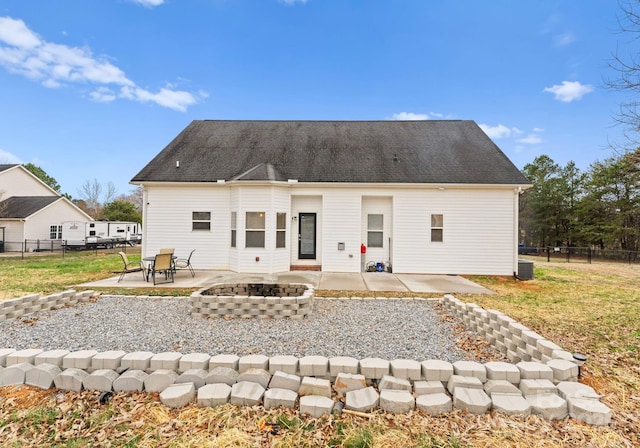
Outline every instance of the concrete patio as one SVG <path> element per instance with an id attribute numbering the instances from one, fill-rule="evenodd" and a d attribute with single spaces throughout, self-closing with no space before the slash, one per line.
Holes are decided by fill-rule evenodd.
<path id="1" fill-rule="evenodd" d="M 313 271 L 292 271 L 273 274 L 243 274 L 230 271 L 210 270 L 197 270 L 194 278 L 187 270 L 179 270 L 175 276 L 175 282 L 155 285 L 150 281 L 146 282 L 140 273 L 127 273 L 122 281 L 118 282 L 119 275 L 106 279 L 79 285 L 83 287 L 160 288 L 198 288 L 212 285 L 218 283 L 306 283 L 311 284 L 318 290 L 359 291 L 386 292 L 406 292 L 443 294 L 447 293 L 494 294 L 494 292 L 460 276 L 450 275 L 408 274 L 399 274 L 384 272 L 346 273 L 337 273 Z"/>

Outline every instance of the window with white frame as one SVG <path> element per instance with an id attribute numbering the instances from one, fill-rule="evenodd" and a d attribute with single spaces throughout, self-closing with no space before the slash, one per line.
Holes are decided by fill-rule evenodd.
<path id="1" fill-rule="evenodd" d="M 383 214 L 368 214 L 367 225 L 367 246 L 371 248 L 383 248 Z"/>
<path id="2" fill-rule="evenodd" d="M 245 230 L 246 232 L 245 247 L 250 248 L 265 248 L 265 212 L 246 212 L 246 217 Z"/>
<path id="3" fill-rule="evenodd" d="M 286 219 L 287 213 L 278 212 L 276 215 L 276 248 L 286 248 Z"/>
<path id="4" fill-rule="evenodd" d="M 431 242 L 443 242 L 443 214 L 431 214 Z"/>
<path id="5" fill-rule="evenodd" d="M 211 212 L 207 211 L 193 211 L 192 214 L 192 231 L 211 231 Z"/>
<path id="6" fill-rule="evenodd" d="M 51 225 L 53 226 L 50 226 L 50 240 L 62 239 L 62 226 L 55 225 Z"/>
<path id="7" fill-rule="evenodd" d="M 233 211 L 232 213 L 231 211 L 231 224 L 230 222 L 231 230 L 231 247 L 235 248 L 236 247 L 237 229 L 237 212 Z"/>

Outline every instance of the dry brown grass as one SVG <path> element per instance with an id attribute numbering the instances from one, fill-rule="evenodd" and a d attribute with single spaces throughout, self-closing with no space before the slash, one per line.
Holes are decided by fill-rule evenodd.
<path id="1" fill-rule="evenodd" d="M 502 277 L 471 277 L 499 293 L 495 296 L 460 296 L 461 299 L 475 302 L 487 309 L 497 309 L 516 319 L 569 351 L 585 353 L 589 358 L 583 369 L 584 376 L 582 382 L 592 386 L 602 397 L 602 401 L 614 410 L 613 426 L 635 446 L 640 446 L 640 266 L 615 263 L 579 264 L 538 261 L 535 280 L 524 282 Z"/>
<path id="2" fill-rule="evenodd" d="M 283 409 L 266 411 L 260 406 L 240 408 L 229 405 L 215 408 L 198 408 L 192 405 L 178 410 L 166 408 L 160 404 L 157 394 L 115 394 L 108 405 L 99 405 L 97 392 L 72 393 L 53 390 L 44 391 L 26 386 L 0 388 L 0 439 L 2 446 L 43 446 L 86 447 L 101 446 L 181 447 L 403 447 L 640 447 L 640 408 L 638 347 L 640 340 L 640 315 L 638 285 L 639 267 L 537 263 L 535 281 L 521 282 L 510 278 L 480 277 L 471 278 L 499 292 L 496 296 L 460 296 L 462 300 L 472 301 L 490 309 L 499 309 L 568 349 L 585 353 L 589 358 L 584 370 L 583 382 L 592 386 L 602 395 L 602 401 L 613 409 L 613 423 L 607 427 L 586 425 L 575 420 L 549 421 L 536 417 L 506 417 L 498 413 L 477 416 L 455 411 L 440 417 L 430 417 L 418 412 L 397 416 L 376 412 L 367 419 L 345 414 L 313 419 L 296 411 Z M 497 354 L 459 328 L 462 347 L 481 359 L 493 359 Z M 260 430 L 261 422 L 278 422 L 281 428 L 276 436 Z"/>
<path id="3" fill-rule="evenodd" d="M 50 390 L 44 391 L 26 386 L 0 388 L 0 438 L 6 446 L 55 446 L 218 447 L 314 447 L 331 446 L 382 447 L 632 447 L 630 441 L 613 428 L 584 425 L 573 420 L 549 421 L 536 417 L 506 417 L 497 413 L 477 416 L 455 411 L 441 417 L 430 417 L 417 412 L 396 416 L 375 411 L 369 419 L 343 414 L 315 419 L 300 415 L 297 411 L 283 409 L 266 411 L 260 406 L 241 408 L 229 405 L 213 408 L 198 408 L 192 405 L 176 410 L 161 405 L 156 394 L 116 394 L 108 405 L 99 405 L 97 392 L 68 393 Z M 260 430 L 260 421 L 279 422 L 279 432 L 275 435 Z"/>

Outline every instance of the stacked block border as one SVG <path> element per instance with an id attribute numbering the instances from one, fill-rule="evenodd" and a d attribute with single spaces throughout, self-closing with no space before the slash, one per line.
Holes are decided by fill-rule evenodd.
<path id="1" fill-rule="evenodd" d="M 386 360 L 378 358 L 365 358 L 309 356 L 304 357 L 251 355 L 241 357 L 231 354 L 210 355 L 205 353 L 162 352 L 164 353 L 83 350 L 79 351 L 28 349 L 24 350 L 0 349 L 0 386 L 27 384 L 45 389 L 55 388 L 77 392 L 87 390 L 126 392 L 133 391 L 159 392 L 161 402 L 168 407 L 180 407 L 196 403 L 200 406 L 216 406 L 230 403 L 239 406 L 263 405 L 266 409 L 283 406 L 317 417 L 332 413 L 337 405 L 339 393 L 346 398 L 338 405 L 354 411 L 367 412 L 379 409 L 396 414 L 419 410 L 430 415 L 442 415 L 456 408 L 474 414 L 481 414 L 494 410 L 510 415 L 538 415 L 544 418 L 560 420 L 569 417 L 594 425 L 608 425 L 611 421 L 611 412 L 591 387 L 565 378 L 577 376 L 577 365 L 561 359 L 562 364 L 551 366 L 540 363 L 523 361 L 518 363 L 461 361 L 451 363 L 439 360 L 418 361 L 406 359 Z"/>
<path id="2" fill-rule="evenodd" d="M 42 297 L 38 294 L 33 294 L 17 298 L 0 301 L 0 322 L 33 314 L 42 311 L 55 310 L 69 306 L 73 306 L 80 302 L 86 302 L 98 294 L 93 291 L 87 291 L 77 292 L 72 289 L 62 292 Z"/>
<path id="3" fill-rule="evenodd" d="M 255 284 L 242 283 L 238 284 L 219 284 L 201 289 L 193 293 L 189 298 L 191 315 L 197 317 L 225 317 L 275 319 L 283 318 L 302 319 L 311 313 L 313 307 L 314 289 L 311 284 Z M 261 294 L 279 294 L 278 296 Z"/>
<path id="4" fill-rule="evenodd" d="M 354 411 L 367 412 L 379 409 L 392 413 L 405 413 L 416 409 L 431 415 L 439 415 L 455 409 L 480 414 L 493 410 L 510 415 L 538 415 L 547 419 L 574 418 L 589 424 L 609 425 L 613 414 L 592 388 L 577 382 L 580 363 L 571 354 L 499 311 L 485 310 L 477 304 L 463 302 L 447 294 L 441 301 L 444 307 L 506 355 L 511 362 L 491 362 L 459 361 L 452 364 L 447 361 L 367 358 L 308 356 L 301 358 L 286 355 L 274 356 L 219 354 L 167 352 L 163 353 L 83 350 L 78 351 L 29 349 L 24 350 L 0 349 L 0 386 L 27 384 L 45 389 L 55 387 L 62 390 L 136 391 L 159 392 L 161 402 L 168 407 L 181 407 L 195 402 L 200 406 L 216 406 L 229 403 L 239 406 L 262 404 L 266 409 L 281 406 L 292 408 L 299 407 L 301 413 L 317 418 L 343 406 Z M 32 295 L 0 302 L 0 321 L 20 317 L 43 310 L 53 310 L 87 301 L 98 294 L 93 291 L 67 291 L 49 296 Z M 302 285 L 306 288 L 300 297 L 280 297 L 291 299 L 309 298 L 308 307 L 312 307 L 313 289 L 312 285 Z M 395 300 L 387 297 L 362 298 L 337 298 L 337 300 Z M 345 396 L 344 403 L 337 403 L 338 394 Z M 401 300 L 439 300 L 435 299 L 396 299 Z"/>
<path id="5" fill-rule="evenodd" d="M 515 364 L 521 361 L 532 361 L 545 364 L 552 360 L 557 359 L 571 361 L 580 366 L 582 363 L 576 360 L 571 352 L 566 350 L 501 312 L 494 310 L 485 310 L 477 304 L 464 302 L 451 295 L 445 295 L 442 301 L 445 308 L 452 314 L 462 320 L 467 327 L 481 336 L 490 344 L 507 357 L 510 362 Z"/>

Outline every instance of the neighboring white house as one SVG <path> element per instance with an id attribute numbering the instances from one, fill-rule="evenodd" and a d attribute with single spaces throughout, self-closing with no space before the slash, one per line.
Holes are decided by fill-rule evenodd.
<path id="1" fill-rule="evenodd" d="M 398 273 L 470 274 L 513 275 L 517 270 L 518 195 L 530 183 L 474 121 L 201 121 L 194 121 L 130 181 L 143 187 L 143 255 L 152 255 L 163 247 L 174 247 L 177 255 L 184 256 L 196 248 L 191 262 L 200 269 L 224 269 L 238 272 L 273 273 L 299 269 L 311 269 L 332 272 L 360 272 L 368 262 L 382 262 Z M 363 244 L 367 253 L 360 256 Z"/>
<path id="2" fill-rule="evenodd" d="M 68 200 L 47 185 L 20 164 L 0 165 L 0 228 L 4 228 L 0 233 L 0 241 L 4 235 L 4 251 L 19 251 L 23 249 L 25 240 L 30 240 L 30 248 L 37 247 L 37 240 L 42 243 L 41 248 L 47 248 L 51 240 L 61 240 L 62 222 L 72 220 L 92 220 L 92 218 Z"/>

